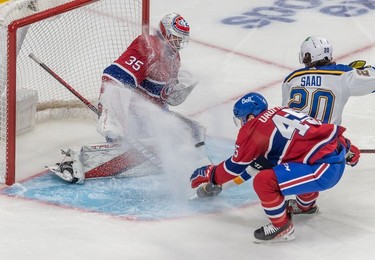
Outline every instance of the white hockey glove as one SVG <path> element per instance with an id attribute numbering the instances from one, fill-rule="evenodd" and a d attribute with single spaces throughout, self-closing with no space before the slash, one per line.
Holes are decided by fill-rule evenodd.
<path id="1" fill-rule="evenodd" d="M 174 79 L 173 79 L 166 83 L 161 92 L 160 97 L 164 100 L 170 105 L 173 106 L 177 106 L 183 103 L 198 83 L 198 81 L 192 77 L 192 76 L 189 72 L 185 71 L 180 71 L 178 78 L 178 80 Z"/>

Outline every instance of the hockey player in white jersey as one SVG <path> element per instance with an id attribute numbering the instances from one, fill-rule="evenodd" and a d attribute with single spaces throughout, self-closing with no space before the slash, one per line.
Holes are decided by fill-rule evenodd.
<path id="1" fill-rule="evenodd" d="M 300 63 L 304 64 L 305 67 L 292 72 L 285 79 L 282 86 L 282 105 L 301 111 L 325 123 L 341 125 L 344 107 L 350 96 L 360 96 L 369 94 L 375 92 L 375 69 L 371 66 L 365 66 L 366 62 L 362 61 L 357 61 L 353 62 L 348 65 L 335 63 L 332 56 L 333 50 L 331 43 L 325 38 L 316 36 L 312 36 L 305 39 L 302 44 L 299 56 Z M 299 212 L 304 208 L 316 208 L 316 199 L 319 193 L 313 193 L 308 197 L 303 197 L 297 196 L 297 201 L 291 200 L 293 212 Z M 354 145 L 349 143 L 350 149 L 346 156 L 346 164 L 354 166 L 358 163 L 360 156 L 360 150 Z"/>
<path id="2" fill-rule="evenodd" d="M 369 94 L 375 92 L 375 72 L 374 67 L 362 65 L 360 68 L 352 67 L 355 63 L 349 65 L 337 64 L 333 61 L 333 49 L 331 44 L 327 39 L 316 36 L 312 36 L 305 39 L 302 44 L 299 57 L 300 61 L 305 67 L 297 70 L 288 75 L 285 79 L 282 88 L 282 105 L 307 113 L 311 116 L 325 123 L 341 124 L 343 111 L 344 107 L 350 96 L 359 96 Z"/>

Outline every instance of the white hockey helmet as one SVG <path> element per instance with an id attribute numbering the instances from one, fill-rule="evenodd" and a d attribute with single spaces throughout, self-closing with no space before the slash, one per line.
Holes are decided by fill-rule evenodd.
<path id="1" fill-rule="evenodd" d="M 299 55 L 299 59 L 300 63 L 304 63 L 304 61 L 306 54 L 310 54 L 311 59 L 310 63 L 326 59 L 331 62 L 332 58 L 333 48 L 330 42 L 326 39 L 322 37 L 314 36 L 310 36 L 304 40 L 301 46 L 300 54 Z"/>
<path id="2" fill-rule="evenodd" d="M 158 31 L 163 38 L 173 49 L 178 50 L 185 48 L 189 41 L 189 35 L 190 29 L 189 25 L 185 19 L 180 15 L 175 13 L 171 13 L 166 15 L 162 18 L 160 22 Z"/>

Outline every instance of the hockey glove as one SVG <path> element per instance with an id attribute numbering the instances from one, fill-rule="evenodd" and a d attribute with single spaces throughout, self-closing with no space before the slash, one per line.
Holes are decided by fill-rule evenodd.
<path id="1" fill-rule="evenodd" d="M 352 144 L 350 140 L 342 136 L 340 138 L 340 143 L 343 144 L 346 150 L 347 151 L 345 156 L 346 162 L 347 165 L 354 166 L 358 163 L 360 156 L 360 151 L 356 146 Z"/>
<path id="2" fill-rule="evenodd" d="M 368 67 L 372 67 L 368 65 L 369 66 L 364 66 L 366 65 L 366 61 L 362 60 L 357 60 L 355 61 L 354 61 L 348 64 L 351 67 L 355 69 L 363 69 Z"/>
<path id="3" fill-rule="evenodd" d="M 200 198 L 213 198 L 217 196 L 221 193 L 222 189 L 222 186 L 220 185 L 215 185 L 211 183 L 206 183 L 208 184 L 201 185 L 197 190 L 197 196 Z"/>
<path id="4" fill-rule="evenodd" d="M 352 167 L 356 165 L 359 161 L 360 155 L 360 151 L 355 145 L 351 144 L 350 147 L 350 148 L 346 155 L 346 164 L 352 166 Z"/>
<path id="5" fill-rule="evenodd" d="M 172 106 L 177 106 L 184 102 L 198 83 L 198 80 L 189 72 L 185 70 L 180 70 L 177 79 L 172 79 L 167 82 L 161 91 L 160 95 L 161 99 L 166 101 L 166 103 Z"/>
<path id="6" fill-rule="evenodd" d="M 217 166 L 212 165 L 208 165 L 197 169 L 194 172 L 191 176 L 190 179 L 192 189 L 193 188 L 195 188 L 204 183 L 209 183 L 216 184 L 214 180 L 214 175 L 216 167 Z"/>
<path id="7" fill-rule="evenodd" d="M 198 82 L 195 82 L 197 83 L 191 85 L 187 85 L 182 83 L 178 83 L 174 84 L 175 80 L 172 80 L 165 85 L 161 91 L 160 95 L 161 99 L 165 100 L 169 105 L 173 106 L 177 106 L 184 102 L 189 95 L 195 87 L 196 86 Z"/>
<path id="8" fill-rule="evenodd" d="M 161 90 L 160 94 L 160 98 L 163 100 L 167 100 L 170 95 L 172 92 L 175 85 L 178 84 L 178 80 L 176 79 L 171 79 L 165 84 Z"/>

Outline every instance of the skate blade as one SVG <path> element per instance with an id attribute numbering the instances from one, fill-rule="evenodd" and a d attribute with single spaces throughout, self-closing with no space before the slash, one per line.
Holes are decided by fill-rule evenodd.
<path id="1" fill-rule="evenodd" d="M 295 240 L 295 238 L 294 229 L 293 232 L 289 234 L 285 235 L 284 236 L 269 240 L 260 240 L 255 238 L 255 241 L 254 239 L 253 243 L 258 244 L 268 244 L 275 243 L 286 242 L 290 241 Z"/>

